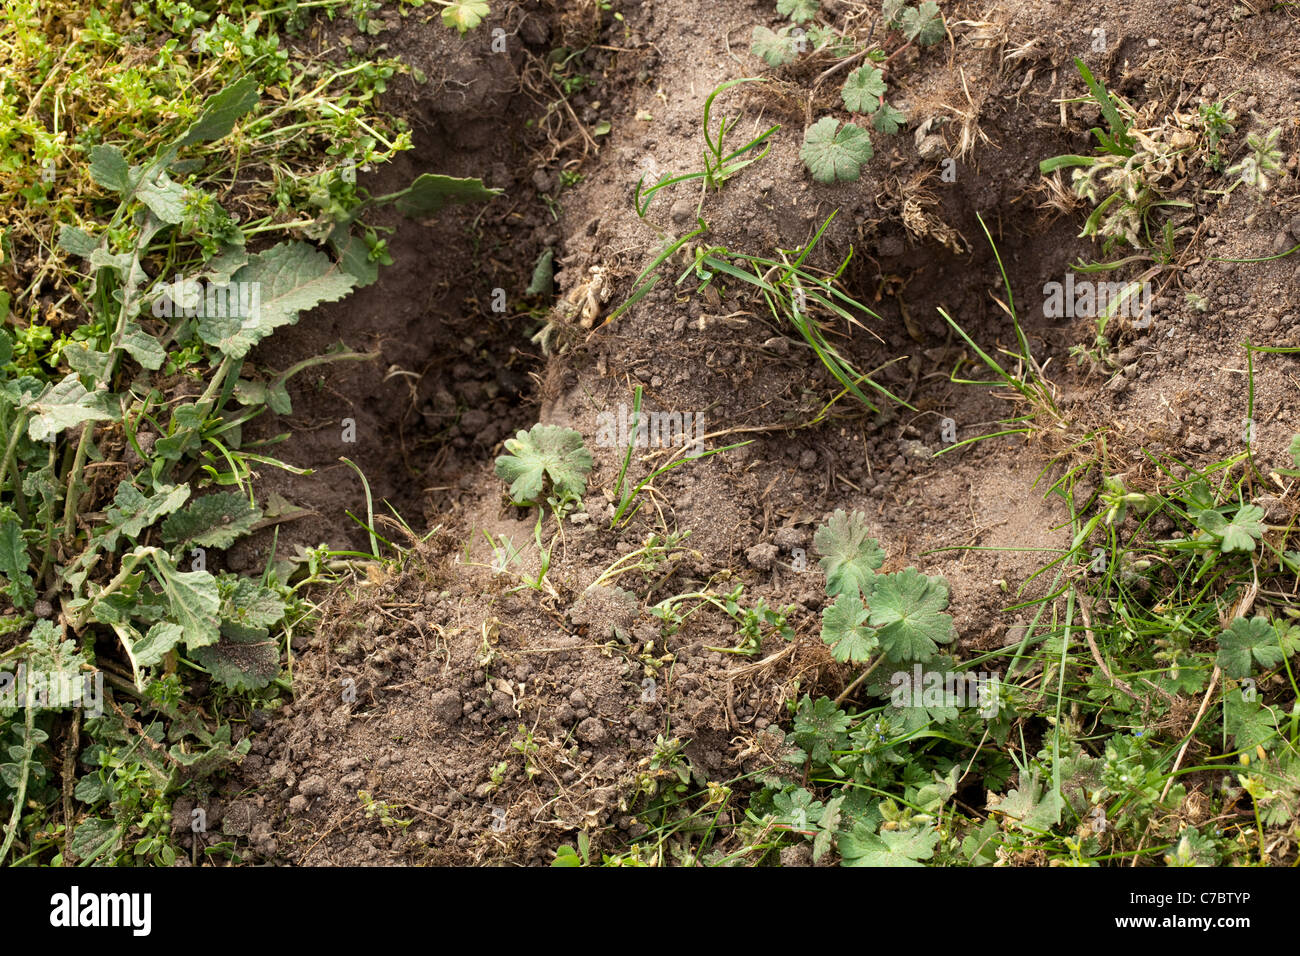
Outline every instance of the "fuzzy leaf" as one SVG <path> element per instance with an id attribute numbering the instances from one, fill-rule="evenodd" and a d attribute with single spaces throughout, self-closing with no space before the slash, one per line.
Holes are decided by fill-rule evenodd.
<path id="1" fill-rule="evenodd" d="M 60 231 L 58 241 L 59 247 L 75 255 L 88 259 L 98 246 L 99 242 L 80 228 L 68 225 L 63 225 Z"/>
<path id="2" fill-rule="evenodd" d="M 28 572 L 30 561 L 26 543 L 22 533 L 22 523 L 10 509 L 4 507 L 0 512 L 0 563 L 0 571 L 10 584 L 4 590 L 16 608 L 30 608 L 35 601 L 36 595 L 32 578 Z"/>
<path id="3" fill-rule="evenodd" d="M 151 371 L 161 368 L 166 359 L 166 352 L 157 339 L 133 324 L 128 324 L 124 330 L 120 343 L 122 348 L 126 351 L 144 368 Z"/>
<path id="4" fill-rule="evenodd" d="M 835 603 L 824 611 L 821 639 L 831 647 L 833 658 L 838 661 L 865 662 L 877 648 L 879 643 L 875 633 L 866 624 L 869 613 L 857 592 L 844 592 L 839 595 Z"/>
<path id="5" fill-rule="evenodd" d="M 246 76 L 213 95 L 206 101 L 203 112 L 199 118 L 175 145 L 180 148 L 195 143 L 219 140 L 229 134 L 237 121 L 257 105 L 259 98 L 258 84 L 253 76 Z"/>
<path id="6" fill-rule="evenodd" d="M 232 358 L 243 358 L 252 347 L 280 326 L 296 323 L 301 312 L 345 297 L 355 285 L 355 278 L 330 261 L 328 257 L 309 244 L 301 241 L 287 241 L 255 256 L 235 274 L 234 281 L 242 283 L 257 283 L 258 302 L 249 315 L 199 316 L 197 322 L 200 339 Z"/>
<path id="7" fill-rule="evenodd" d="M 869 624 L 878 628 L 879 639 L 888 659 L 894 662 L 929 661 L 937 651 L 937 645 L 952 642 L 952 617 L 940 612 L 948 606 L 948 590 L 946 582 L 941 576 L 927 576 L 911 567 L 895 574 L 879 575 L 874 578 L 868 598 L 870 605 Z"/>
<path id="8" fill-rule="evenodd" d="M 538 423 L 529 432 L 519 431 L 514 439 L 507 439 L 504 444 L 508 454 L 497 457 L 495 464 L 496 475 L 510 483 L 509 493 L 515 504 L 535 504 L 543 501 L 545 480 L 549 478 L 552 487 L 557 494 L 569 493 L 580 498 L 586 491 L 585 477 L 593 467 L 593 458 L 584 445 L 581 433 L 575 430 Z"/>
<path id="9" fill-rule="evenodd" d="M 1240 689 L 1234 689 L 1223 696 L 1224 730 L 1233 740 L 1234 747 L 1239 750 L 1250 750 L 1271 740 L 1277 732 L 1277 722 L 1273 713 L 1256 699 L 1246 699 Z"/>
<path id="10" fill-rule="evenodd" d="M 462 178 L 426 173 L 418 177 L 394 199 L 394 207 L 404 215 L 411 217 L 427 217 L 433 215 L 449 204 L 461 204 L 489 200 L 501 194 L 502 190 L 485 187 L 479 178 Z"/>
<path id="11" fill-rule="evenodd" d="M 919 867 L 924 865 L 918 861 L 930 859 L 939 840 L 939 833 L 931 828 L 920 828 L 901 831 L 883 830 L 877 835 L 865 825 L 859 822 L 850 833 L 843 834 L 839 841 L 839 848 L 844 866 L 901 867 Z"/>
<path id="12" fill-rule="evenodd" d="M 180 551 L 192 547 L 227 548 L 240 537 L 250 532 L 254 524 L 262 518 L 262 511 L 248 502 L 247 497 L 237 492 L 216 492 L 193 500 L 187 508 L 168 517 L 161 529 L 163 542 L 180 545 Z"/>
<path id="13" fill-rule="evenodd" d="M 106 511 L 106 522 L 109 528 L 105 533 L 105 548 L 110 551 L 116 548 L 119 537 L 123 535 L 131 539 L 137 538 L 144 529 L 160 518 L 171 513 L 183 505 L 190 495 L 189 485 L 162 485 L 154 494 L 147 496 L 134 486 L 130 479 L 123 479 L 118 486 L 113 503 Z"/>
<path id="14" fill-rule="evenodd" d="M 91 160 L 89 172 L 95 183 L 120 194 L 129 191 L 132 182 L 128 165 L 121 151 L 115 147 L 103 144 L 92 147 L 90 152 Z"/>
<path id="15" fill-rule="evenodd" d="M 851 72 L 841 91 L 841 96 L 846 109 L 858 113 L 873 113 L 880 107 L 881 99 L 887 88 L 882 71 L 869 64 Z"/>
<path id="16" fill-rule="evenodd" d="M 28 434 L 36 442 L 50 441 L 60 432 L 88 421 L 112 420 L 116 416 L 110 409 L 110 397 L 108 393 L 99 391 L 89 392 L 81 383 L 76 373 L 70 373 L 57 384 L 50 384 L 30 406 L 33 413 L 28 428 Z"/>
<path id="17" fill-rule="evenodd" d="M 946 31 L 937 3 L 932 0 L 925 0 L 916 7 L 909 7 L 903 10 L 900 22 L 900 27 L 905 37 L 923 46 L 932 45 L 944 39 Z"/>
<path id="18" fill-rule="evenodd" d="M 1195 516 L 1196 523 L 1203 530 L 1220 539 L 1220 552 L 1225 553 L 1237 551 L 1250 552 L 1254 551 L 1256 542 L 1263 536 L 1264 528 L 1261 520 L 1265 515 L 1264 509 L 1256 505 L 1243 505 L 1230 521 L 1220 512 L 1214 509 L 1205 509 Z"/>
<path id="19" fill-rule="evenodd" d="M 827 522 L 814 535 L 813 546 L 822 557 L 819 563 L 827 575 L 826 593 L 833 596 L 843 593 L 866 593 L 868 583 L 876 571 L 883 563 L 885 555 L 877 540 L 869 536 L 866 517 L 858 512 L 847 513 L 838 509 Z"/>
<path id="20" fill-rule="evenodd" d="M 901 24 L 901 17 L 906 5 L 906 0 L 882 0 L 882 23 L 886 29 L 898 28 Z"/>
<path id="21" fill-rule="evenodd" d="M 1275 666 L 1282 662 L 1283 654 L 1276 629 L 1262 614 L 1249 619 L 1236 617 L 1218 637 L 1219 650 L 1217 656 L 1217 662 L 1227 676 L 1234 678 L 1248 677 L 1253 671 L 1253 662 L 1265 668 Z"/>
<path id="22" fill-rule="evenodd" d="M 751 38 L 751 52 L 762 59 L 768 66 L 776 68 L 793 62 L 797 56 L 793 41 L 784 30 L 778 33 L 764 26 L 756 26 L 753 30 Z"/>
<path id="23" fill-rule="evenodd" d="M 170 617 L 183 627 L 186 645 L 190 650 L 215 643 L 219 637 L 218 615 L 221 603 L 216 580 L 208 571 L 180 572 L 167 553 L 152 548 L 152 559 L 156 578 L 170 607 Z"/>
<path id="24" fill-rule="evenodd" d="M 132 175 L 140 178 L 134 195 L 142 202 L 163 222 L 174 225 L 179 223 L 184 219 L 185 192 L 184 188 L 172 181 L 165 171 L 159 170 L 151 172 L 132 167 Z"/>
<path id="25" fill-rule="evenodd" d="M 806 131 L 800 155 L 816 182 L 831 183 L 838 181 L 855 181 L 859 178 L 861 166 L 872 158 L 874 153 L 868 132 L 851 123 L 846 123 L 841 129 L 834 117 L 824 117 Z"/>
<path id="26" fill-rule="evenodd" d="M 223 634 L 227 631 L 226 624 L 234 624 L 246 629 L 267 628 L 279 622 L 284 616 L 286 609 L 284 602 L 276 591 L 261 585 L 249 578 L 224 575 L 219 584 L 223 599 L 220 615 L 223 621 Z"/>
<path id="27" fill-rule="evenodd" d="M 184 632 L 181 626 L 172 622 L 159 622 L 154 624 L 141 639 L 127 649 L 136 668 L 155 666 L 184 639 Z"/>
<path id="28" fill-rule="evenodd" d="M 237 691 L 259 690 L 265 687 L 278 676 L 280 669 L 280 656 L 277 641 L 270 639 L 265 629 L 222 628 L 222 637 L 217 643 L 194 650 L 191 655 L 196 662 L 208 670 L 212 677 L 227 688 Z"/>
<path id="29" fill-rule="evenodd" d="M 819 0 L 777 0 L 777 12 L 787 17 L 795 23 L 804 23 L 812 19 L 817 15 L 819 7 Z"/>
<path id="30" fill-rule="evenodd" d="M 456 29 L 462 35 L 471 29 L 477 27 L 490 12 L 489 4 L 483 0 L 451 0 L 442 11 L 442 19 L 445 26 Z"/>
<path id="31" fill-rule="evenodd" d="M 873 126 L 879 131 L 888 135 L 894 135 L 906 122 L 905 115 L 886 102 L 881 105 L 872 118 Z"/>

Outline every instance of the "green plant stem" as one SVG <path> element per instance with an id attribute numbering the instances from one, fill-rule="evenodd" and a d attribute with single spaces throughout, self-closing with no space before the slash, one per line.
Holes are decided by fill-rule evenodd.
<path id="1" fill-rule="evenodd" d="M 15 458 L 17 445 L 21 437 L 25 433 L 30 415 L 27 410 L 20 410 L 16 416 L 0 468 L 0 488 L 8 478 L 9 469 Z M 22 486 L 21 476 L 15 475 L 14 485 L 15 505 L 20 518 L 26 521 L 26 504 Z"/>
<path id="2" fill-rule="evenodd" d="M 885 659 L 885 654 L 880 654 L 875 661 L 852 682 L 835 700 L 835 707 L 840 707 L 847 699 Z"/>
<path id="3" fill-rule="evenodd" d="M 13 799 L 13 805 L 10 820 L 6 826 L 4 843 L 0 848 L 0 866 L 4 862 L 15 838 L 25 802 L 26 792 L 29 776 L 33 746 L 31 739 L 34 728 L 34 709 L 29 702 L 25 708 L 23 754 L 23 759 L 20 768 L 20 781 Z"/>
<path id="4" fill-rule="evenodd" d="M 63 533 L 66 538 L 71 538 L 74 532 L 79 496 L 79 483 L 95 425 L 92 420 L 84 423 L 71 470 L 69 476 L 65 502 Z"/>

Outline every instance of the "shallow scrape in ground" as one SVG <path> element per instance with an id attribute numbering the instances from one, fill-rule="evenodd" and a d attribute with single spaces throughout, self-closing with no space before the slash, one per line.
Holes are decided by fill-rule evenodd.
<path id="1" fill-rule="evenodd" d="M 837 509 L 862 512 L 887 556 L 883 573 L 911 567 L 947 579 L 959 660 L 1019 643 L 1054 579 L 1038 571 L 1072 547 L 1072 513 L 1050 483 L 1091 455 L 1131 493 L 1157 488 L 1166 456 L 1196 468 L 1249 448 L 1263 475 L 1284 467 L 1300 414 L 1296 361 L 1287 353 L 1252 354 L 1249 381 L 1244 343 L 1300 347 L 1297 258 L 1273 258 L 1300 244 L 1300 194 L 1296 191 L 1300 44 L 1293 15 L 1224 4 L 1098 3 L 1085 11 L 1051 3 L 941 4 L 945 41 L 904 50 L 891 68 L 891 95 L 908 120 L 853 183 L 815 184 L 799 158 L 806 121 L 837 108 L 842 78 L 816 86 L 830 58 L 772 71 L 748 50 L 752 27 L 780 20 L 770 3 L 624 2 L 586 20 L 539 4 L 502 5 L 478 32 L 429 40 L 413 25 L 387 41 L 405 56 L 449 64 L 442 82 L 465 92 L 433 112 L 417 95 L 405 106 L 421 121 L 422 152 L 395 180 L 419 171 L 480 172 L 507 195 L 426 226 L 402 225 L 403 253 L 375 286 L 276 338 L 277 356 L 314 354 L 338 338 L 383 352 L 380 364 L 323 370 L 324 397 L 301 396 L 327 436 L 315 445 L 299 422 L 285 460 L 319 466 L 338 458 L 335 422 L 352 415 L 366 436 L 351 456 L 413 526 L 438 528 L 398 570 L 377 571 L 325 599 L 319 630 L 294 639 L 292 703 L 258 717 L 250 754 L 209 804 L 209 818 L 257 859 L 307 864 L 456 863 L 546 864 L 584 832 L 595 852 L 622 853 L 646 836 L 645 808 L 659 809 L 654 843 L 709 844 L 712 859 L 766 859 L 740 797 L 780 778 L 806 786 L 807 766 L 785 762 L 793 700 L 839 695 L 856 675 L 819 637 L 828 599 L 812 535 Z M 1152 265 L 1150 322 L 1117 317 L 1100 346 L 1093 316 L 1044 315 L 1044 288 L 1076 262 L 1098 262 L 1098 242 L 1077 235 L 1092 207 L 1040 176 L 1041 159 L 1091 152 L 1102 116 L 1072 63 L 1082 56 L 1111 92 L 1162 117 L 1235 95 L 1241 132 L 1281 127 L 1282 161 L 1275 190 L 1230 189 L 1189 164 L 1173 169 L 1166 197 L 1181 205 L 1169 258 L 1132 264 L 1125 280 Z M 861 328 L 828 317 L 826 335 L 846 360 L 907 404 L 878 397 L 878 413 L 845 396 L 815 351 L 771 313 L 753 285 L 718 283 L 699 294 L 696 249 L 674 253 L 650 294 L 604 325 L 661 249 L 705 221 L 708 247 L 771 258 L 808 244 L 833 212 L 809 265 L 829 273 L 847 258 L 841 286 L 880 315 Z M 595 460 L 581 508 L 565 516 L 541 586 L 534 509 L 510 505 L 492 468 L 503 440 L 537 421 L 578 430 Z M 627 444 L 599 440 L 610 419 L 628 416 L 638 388 L 647 413 L 687 414 L 708 449 L 746 443 L 655 476 L 634 519 L 615 533 Z M 638 179 L 698 169 L 704 100 L 721 82 L 766 73 L 770 80 L 727 90 L 714 109 L 742 118 L 736 145 L 778 123 L 768 154 L 715 191 L 692 181 L 659 190 L 641 219 L 631 199 Z M 676 594 L 729 593 L 741 584 L 748 604 L 788 609 L 789 638 L 766 626 L 753 656 L 736 655 L 736 623 L 710 607 L 671 627 L 650 610 Z M 277 488 L 324 516 L 289 541 L 365 539 L 329 502 L 363 499 L 343 467 L 309 482 L 279 477 Z M 990 384 L 972 342 L 1018 372 L 1014 308 L 1057 411 L 1024 432 L 1015 417 L 1042 411 Z M 528 342 L 546 310 L 491 311 L 494 288 L 523 303 L 536 260 L 552 250 L 559 301 L 597 303 L 591 328 L 558 305 L 546 353 Z M 588 81 L 543 120 L 550 144 L 522 122 L 531 90 L 557 91 L 535 62 L 564 37 Z M 1009 763 L 1003 780 L 954 778 L 959 799 L 979 813 L 994 808 L 1016 780 Z M 639 447 L 626 467 L 633 483 L 678 458 L 678 448 Z M 845 26 L 865 16 L 857 3 L 822 3 L 823 20 Z M 1278 525 L 1295 494 L 1281 478 L 1269 491 Z M 1190 730 L 1195 701 L 1169 718 L 1175 737 Z M 491 54 L 492 26 L 508 28 L 508 58 Z M 271 543 L 254 538 L 242 560 L 258 567 Z M 1090 472 L 1073 492 L 1081 503 L 1103 488 Z M 1202 781 L 1192 780 L 1183 818 L 1194 823 Z M 465 253 L 465 232 L 499 244 Z"/>

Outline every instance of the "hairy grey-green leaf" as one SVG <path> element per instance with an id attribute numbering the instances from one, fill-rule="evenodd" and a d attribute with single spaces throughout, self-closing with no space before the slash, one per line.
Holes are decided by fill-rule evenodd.
<path id="1" fill-rule="evenodd" d="M 280 326 L 296 323 L 300 313 L 325 302 L 336 301 L 346 296 L 356 284 L 355 278 L 330 261 L 328 257 L 306 242 L 287 241 L 255 256 L 235 274 L 234 282 L 256 283 L 257 301 L 254 308 L 227 310 L 236 312 L 249 311 L 250 315 L 200 316 L 197 321 L 199 337 L 232 358 L 243 358 L 252 347 Z"/>
<path id="2" fill-rule="evenodd" d="M 171 515 L 163 524 L 161 530 L 163 541 L 170 545 L 177 544 L 182 548 L 199 547 L 227 548 L 236 540 L 249 532 L 262 515 L 261 509 L 249 504 L 247 497 L 237 492 L 217 492 L 194 499 L 184 510 Z"/>
<path id="3" fill-rule="evenodd" d="M 215 643 L 220 636 L 218 615 L 221 603 L 216 580 L 208 571 L 181 572 L 168 554 L 153 548 L 151 558 L 156 578 L 170 606 L 172 619 L 183 627 L 186 645 L 189 650 Z"/>
<path id="4" fill-rule="evenodd" d="M 176 143 L 176 147 L 183 147 L 194 143 L 219 140 L 229 134 L 237 121 L 255 107 L 259 99 L 258 83 L 253 76 L 245 76 L 207 99 L 199 118 Z"/>
<path id="5" fill-rule="evenodd" d="M 425 217 L 433 215 L 449 204 L 459 204 L 489 200 L 501 194 L 502 190 L 485 187 L 479 178 L 460 178 L 437 174 L 424 173 L 418 177 L 394 199 L 394 206 L 400 213 L 412 217 Z"/>
<path id="6" fill-rule="evenodd" d="M 101 144 L 92 147 L 90 152 L 91 162 L 89 171 L 92 178 L 97 184 L 120 194 L 128 192 L 131 186 L 131 179 L 129 167 L 121 151 L 113 146 Z"/>
<path id="7" fill-rule="evenodd" d="M 44 392 L 30 405 L 33 414 L 28 427 L 28 434 L 35 441 L 49 441 L 62 431 L 89 421 L 112 420 L 115 416 L 110 407 L 110 396 L 105 392 L 89 392 L 81 383 L 77 374 L 73 371 L 58 383 L 48 385 Z"/>

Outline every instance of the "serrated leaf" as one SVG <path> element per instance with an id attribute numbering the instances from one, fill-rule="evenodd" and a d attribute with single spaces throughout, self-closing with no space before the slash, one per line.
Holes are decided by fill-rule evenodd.
<path id="1" fill-rule="evenodd" d="M 28 426 L 28 434 L 35 442 L 51 441 L 60 432 L 88 421 L 110 420 L 116 417 L 110 407 L 110 397 L 107 392 L 89 392 L 81 383 L 76 373 L 70 373 L 57 384 L 49 384 L 39 397 L 31 403 L 32 416 Z"/>
<path id="2" fill-rule="evenodd" d="M 906 122 L 906 116 L 887 102 L 882 104 L 872 117 L 872 124 L 879 131 L 888 135 L 894 135 Z"/>
<path id="3" fill-rule="evenodd" d="M 89 860 L 101 847 L 112 839 L 112 844 L 105 848 L 105 852 L 111 853 L 120 841 L 112 838 L 116 835 L 120 837 L 120 829 L 113 820 L 90 818 L 77 824 L 71 840 L 71 851 L 74 856 L 83 861 Z"/>
<path id="4" fill-rule="evenodd" d="M 901 16 L 906 5 L 906 0 L 882 0 L 882 23 L 887 30 L 899 27 L 901 23 Z"/>
<path id="5" fill-rule="evenodd" d="M 120 194 L 128 192 L 131 187 L 130 170 L 122 152 L 114 146 L 101 144 L 92 147 L 90 152 L 91 162 L 89 170 L 91 177 L 97 184 Z"/>
<path id="6" fill-rule="evenodd" d="M 819 0 L 777 0 L 777 12 L 785 16 L 795 23 L 804 23 L 812 19 L 817 15 L 819 8 Z"/>
<path id="7" fill-rule="evenodd" d="M 831 647 L 833 659 L 842 662 L 849 661 L 858 663 L 867 661 L 879 645 L 876 635 L 866 624 L 869 613 L 857 592 L 840 593 L 835 603 L 824 611 L 821 639 Z"/>
<path id="8" fill-rule="evenodd" d="M 1006 797 L 996 804 L 996 808 L 1008 822 L 1022 830 L 1033 833 L 1044 833 L 1059 822 L 1063 805 L 1059 795 L 1054 791 L 1044 792 L 1037 770 L 1033 770 L 1027 781 L 1022 778 L 1019 789 L 1010 790 Z"/>
<path id="9" fill-rule="evenodd" d="M 84 376 L 95 383 L 103 383 L 107 381 L 112 356 L 107 353 L 91 348 L 83 343 L 75 342 L 66 345 L 61 354 L 69 367 L 80 376 Z"/>
<path id="10" fill-rule="evenodd" d="M 226 687 L 236 691 L 261 690 L 278 676 L 280 669 L 280 656 L 277 642 L 269 638 L 267 630 L 238 631 L 223 627 L 221 638 L 216 644 L 195 649 L 191 654 L 195 662 L 207 669 L 213 678 Z"/>
<path id="11" fill-rule="evenodd" d="M 15 514 L 6 507 L 0 513 L 4 515 L 0 522 L 0 571 L 9 583 L 5 591 L 16 608 L 23 609 L 33 607 L 36 597 L 33 579 L 29 573 L 30 559 L 25 539 L 22 533 L 22 524 Z"/>
<path id="12" fill-rule="evenodd" d="M 165 171 L 160 169 L 155 171 L 142 170 L 132 167 L 132 174 L 141 177 L 135 191 L 135 196 L 149 208 L 162 222 L 175 225 L 184 219 L 185 195 L 184 188 L 172 181 Z"/>
<path id="13" fill-rule="evenodd" d="M 870 536 L 866 517 L 856 511 L 850 514 L 841 509 L 836 511 L 828 521 L 815 532 L 813 546 L 822 557 L 819 562 L 827 577 L 826 593 L 833 596 L 843 593 L 865 594 L 870 580 L 883 563 L 885 555 L 878 541 Z"/>
<path id="14" fill-rule="evenodd" d="M 593 458 L 584 445 L 581 433 L 575 430 L 538 423 L 529 432 L 519 431 L 514 439 L 508 439 L 503 443 L 508 454 L 497 457 L 495 464 L 495 473 L 510 484 L 509 495 L 516 504 L 535 504 L 543 501 L 545 483 L 548 478 L 557 495 L 570 494 L 580 498 L 586 491 L 586 475 L 592 470 Z"/>
<path id="15" fill-rule="evenodd" d="M 240 537 L 250 532 L 254 524 L 262 518 L 262 511 L 249 503 L 243 494 L 236 492 L 216 492 L 193 500 L 187 508 L 171 515 L 163 524 L 161 530 L 163 541 L 170 545 L 177 544 L 182 551 L 192 547 L 227 548 Z"/>
<path id="16" fill-rule="evenodd" d="M 128 323 L 118 344 L 127 352 L 144 368 L 152 371 L 161 368 L 166 359 L 166 351 L 155 337 L 145 332 L 137 326 Z"/>
<path id="17" fill-rule="evenodd" d="M 218 616 L 221 602 L 216 579 L 207 571 L 180 572 L 168 554 L 153 548 L 151 556 L 156 578 L 169 605 L 169 616 L 183 628 L 186 646 L 189 650 L 216 643 L 220 634 Z"/>
<path id="18" fill-rule="evenodd" d="M 938 650 L 937 645 L 952 642 L 952 617 L 941 612 L 948 606 L 948 588 L 945 580 L 939 576 L 928 576 L 911 567 L 895 574 L 878 575 L 873 579 L 868 599 L 870 606 L 869 624 L 878 629 L 880 644 L 889 660 L 896 662 L 929 661 Z"/>
<path id="19" fill-rule="evenodd" d="M 194 143 L 215 141 L 223 138 L 231 132 L 235 123 L 257 105 L 259 98 L 259 88 L 255 77 L 248 74 L 212 96 L 206 102 L 199 118 L 175 144 L 176 147 L 183 147 Z"/>
<path id="20" fill-rule="evenodd" d="M 471 29 L 477 27 L 490 12 L 488 3 L 483 0 L 452 0 L 442 9 L 442 18 L 444 25 L 450 28 L 455 28 L 462 35 Z"/>
<path id="21" fill-rule="evenodd" d="M 1219 650 L 1216 659 L 1225 674 L 1233 678 L 1245 678 L 1253 673 L 1255 663 L 1266 668 L 1280 664 L 1284 656 L 1276 628 L 1262 614 L 1249 619 L 1239 617 L 1232 620 L 1227 628 L 1218 637 Z"/>
<path id="22" fill-rule="evenodd" d="M 829 698 L 821 697 L 814 703 L 806 693 L 797 708 L 790 741 L 806 753 L 813 762 L 820 765 L 829 764 L 832 758 L 832 748 L 836 747 L 850 725 L 850 717 Z"/>
<path id="23" fill-rule="evenodd" d="M 1246 699 L 1240 689 L 1234 689 L 1223 696 L 1224 730 L 1233 740 L 1233 746 L 1239 750 L 1251 750 L 1268 742 L 1277 734 L 1277 722 L 1273 713 L 1256 699 Z"/>
<path id="24" fill-rule="evenodd" d="M 1195 514 L 1194 519 L 1201 529 L 1220 539 L 1220 552 L 1227 553 L 1236 551 L 1249 552 L 1254 551 L 1256 542 L 1262 537 L 1264 530 L 1262 520 L 1265 515 L 1264 509 L 1256 505 L 1243 505 L 1230 521 L 1218 509 L 1206 508 Z"/>
<path id="25" fill-rule="evenodd" d="M 925 0 L 916 7 L 909 7 L 903 10 L 899 23 L 901 31 L 908 40 L 913 40 L 922 46 L 931 45 L 940 41 L 947 35 L 937 3 L 932 0 Z"/>
<path id="26" fill-rule="evenodd" d="M 184 640 L 184 632 L 181 626 L 173 622 L 163 621 L 154 624 L 145 635 L 128 650 L 135 665 L 140 668 L 154 666 L 162 662 L 162 658 Z"/>
<path id="27" fill-rule="evenodd" d="M 306 242 L 289 240 L 255 256 L 235 274 L 234 282 L 252 283 L 254 306 L 250 309 L 233 309 L 225 311 L 249 312 L 249 315 L 199 316 L 197 322 L 199 336 L 205 343 L 215 346 L 230 358 L 243 358 L 253 346 L 279 327 L 296 323 L 301 312 L 345 297 L 355 285 L 356 279 L 343 271 L 321 252 Z"/>
<path id="28" fill-rule="evenodd" d="M 87 259 L 99 245 L 98 241 L 80 228 L 69 225 L 63 225 L 60 230 L 58 241 L 59 247 L 73 254 Z"/>
<path id="29" fill-rule="evenodd" d="M 931 859 L 939 838 L 937 831 L 931 828 L 919 828 L 900 831 L 882 830 L 878 835 L 859 822 L 851 832 L 840 836 L 839 847 L 843 866 L 904 867 L 918 867 L 924 865 L 918 861 Z"/>
<path id="30" fill-rule="evenodd" d="M 816 181 L 826 183 L 841 181 L 851 182 L 858 180 L 862 165 L 871 159 L 874 153 L 868 132 L 851 123 L 847 123 L 841 128 L 833 117 L 824 117 L 806 131 L 800 156 Z"/>
<path id="31" fill-rule="evenodd" d="M 220 614 L 223 621 L 223 633 L 226 633 L 226 625 L 232 623 L 244 629 L 267 628 L 279 622 L 285 614 L 286 606 L 277 592 L 245 577 L 232 576 L 224 576 L 220 583 L 223 594 L 223 602 Z"/>
<path id="32" fill-rule="evenodd" d="M 855 70 L 850 74 L 841 91 L 841 97 L 846 109 L 859 113 L 874 113 L 880 107 L 881 98 L 888 88 L 881 70 L 869 64 Z"/>
<path id="33" fill-rule="evenodd" d="M 425 217 L 432 216 L 449 204 L 462 204 L 489 200 L 501 194 L 501 189 L 485 187 L 479 178 L 460 178 L 443 175 L 426 173 L 419 176 L 394 199 L 394 207 L 404 215 L 411 217 Z"/>
<path id="34" fill-rule="evenodd" d="M 127 478 L 119 483 L 112 505 L 106 510 L 105 548 L 110 551 L 115 549 L 120 536 L 125 536 L 131 539 L 137 538 L 144 529 L 160 518 L 170 514 L 185 503 L 191 493 L 188 485 L 162 485 L 154 494 L 146 496 Z"/>
<path id="35" fill-rule="evenodd" d="M 751 41 L 751 52 L 762 59 L 768 66 L 776 68 L 793 62 L 797 56 L 793 41 L 784 30 L 778 33 L 765 26 L 755 26 L 752 32 Z"/>

